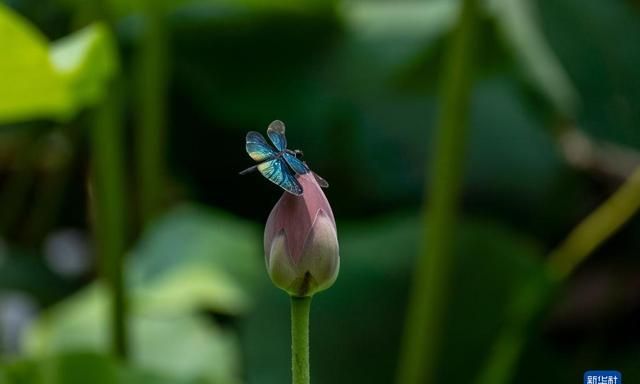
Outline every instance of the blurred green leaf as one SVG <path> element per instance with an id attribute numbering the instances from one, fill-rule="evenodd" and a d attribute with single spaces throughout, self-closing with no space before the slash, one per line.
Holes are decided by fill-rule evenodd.
<path id="1" fill-rule="evenodd" d="M 117 56 L 115 46 L 109 31 L 103 24 L 93 24 L 53 44 L 49 47 L 45 37 L 28 22 L 5 5 L 0 4 L 0 49 L 3 53 L 3 59 L 0 63 L 0 123 L 6 123 L 45 118 L 61 120 L 68 119 L 80 109 L 94 104 L 101 99 L 106 84 L 117 71 Z"/>
<path id="2" fill-rule="evenodd" d="M 312 2 L 301 0 L 274 0 L 267 2 L 256 0 L 152 0 L 152 2 L 162 4 L 161 6 L 168 12 L 181 10 L 187 8 L 198 8 L 202 10 L 214 10 L 223 9 L 229 12 L 252 13 L 270 11 L 282 12 L 285 11 L 312 11 L 330 6 L 334 2 Z M 109 0 L 114 10 L 121 15 L 138 12 L 145 7 L 149 0 Z"/>
<path id="3" fill-rule="evenodd" d="M 123 366 L 108 356 L 87 352 L 77 352 L 45 357 L 39 359 L 22 359 L 0 367 L 0 382 L 4 384 L 85 384 L 89 382 L 97 384 L 186 384 L 186 382 L 168 379 L 145 371 Z"/>
<path id="4" fill-rule="evenodd" d="M 257 274 L 262 264 L 259 248 L 260 239 L 252 225 L 238 220 L 230 216 L 201 207 L 186 205 L 174 209 L 151 226 L 130 258 L 127 267 L 130 301 L 130 322 L 132 338 L 132 359 L 135 365 L 174 378 L 188 380 L 200 378 L 208 383 L 236 383 L 239 377 L 239 352 L 235 335 L 201 316 L 203 310 L 237 316 L 249 308 L 251 294 L 257 283 L 251 281 Z M 26 352 L 33 356 L 42 356 L 61 351 L 86 350 L 105 352 L 108 347 L 108 300 L 105 289 L 96 283 L 56 306 L 37 321 L 28 334 L 25 345 Z"/>
<path id="5" fill-rule="evenodd" d="M 466 177 L 468 185 L 476 197 L 494 195 L 504 199 L 504 204 L 508 201 L 519 204 L 525 201 L 542 205 L 547 204 L 546 197 L 554 182 L 558 177 L 564 165 L 552 136 L 543 128 L 543 123 L 527 106 L 526 101 L 513 84 L 513 78 L 505 77 L 496 77 L 485 81 L 479 82 L 473 97 L 468 156 L 466 163 Z M 522 175 L 526 175 L 528 183 L 522 183 Z"/>
<path id="6" fill-rule="evenodd" d="M 541 15 L 542 27 L 552 46 L 570 75 L 581 97 L 582 106 L 577 122 L 579 127 L 597 138 L 640 149 L 640 108 L 636 107 L 640 96 L 640 29 L 637 2 L 625 1 L 537 0 Z"/>
<path id="7" fill-rule="evenodd" d="M 24 342 L 24 350 L 29 355 L 45 355 L 64 350 L 83 349 L 95 350 L 106 349 L 109 344 L 107 321 L 108 302 L 104 287 L 94 284 L 89 287 L 61 302 L 39 318 L 26 335 Z"/>
<path id="8" fill-rule="evenodd" d="M 50 115 L 63 116 L 70 114 L 71 104 L 70 96 L 65 87 L 64 81 L 58 74 L 50 59 L 46 38 L 28 22 L 4 4 L 0 4 L 0 51 L 3 57 L 0 64 L 0 121 L 15 121 Z"/>
<path id="9" fill-rule="evenodd" d="M 438 41 L 447 35 L 452 27 L 459 8 L 458 1 L 442 0 L 435 0 L 423 2 L 407 1 L 390 3 L 386 2 L 347 2 L 343 8 L 348 35 L 339 58 L 344 64 L 346 69 L 352 76 L 345 77 L 352 89 L 367 89 L 375 85 L 386 85 L 398 71 L 404 71 L 407 65 L 418 55 L 422 56 L 433 51 Z"/>
<path id="10" fill-rule="evenodd" d="M 44 306 L 56 301 L 67 295 L 74 290 L 74 286 L 73 282 L 62 279 L 49 268 L 41 254 L 13 247 L 7 247 L 7 250 L 0 249 L 0 291 L 18 291 L 26 293 L 32 297 L 40 304 Z"/>
<path id="11" fill-rule="evenodd" d="M 183 380 L 193 380 L 200 379 L 207 383 L 237 383 L 239 375 L 239 352 L 235 336 L 229 331 L 224 330 L 199 315 L 187 312 L 171 314 L 140 310 L 134 301 L 128 321 L 131 327 L 132 365 L 146 370 L 159 373 L 167 377 Z M 40 318 L 27 334 L 24 347 L 26 354 L 37 358 L 63 352 L 82 351 L 107 352 L 109 347 L 108 306 L 108 297 L 103 287 L 98 285 L 93 286 L 68 299 Z"/>
<path id="12" fill-rule="evenodd" d="M 539 90 L 554 107 L 559 112 L 566 118 L 576 118 L 579 101 L 577 92 L 564 68 L 550 46 L 540 27 L 535 6 L 532 0 L 494 0 L 491 5 L 499 28 L 502 32 L 502 37 L 506 41 L 521 67 L 533 86 Z"/>
<path id="13" fill-rule="evenodd" d="M 247 289 L 227 274 L 216 269 L 194 263 L 190 265 L 178 267 L 164 278 L 158 279 L 148 284 L 141 284 L 136 291 L 138 305 L 145 311 L 156 313 L 168 312 L 179 313 L 197 309 L 205 309 L 219 313 L 237 315 L 246 311 L 250 305 L 249 293 Z"/>
<path id="14" fill-rule="evenodd" d="M 210 305 L 220 303 L 208 309 L 231 314 L 239 313 L 249 305 L 249 294 L 255 287 L 255 279 L 262 271 L 262 252 L 259 232 L 253 225 L 222 212 L 195 205 L 182 205 L 173 209 L 153 223 L 143 236 L 129 261 L 128 276 L 134 290 L 140 289 L 144 292 L 150 292 L 150 287 L 165 286 L 160 290 L 176 298 L 175 304 L 183 306 L 187 303 L 206 299 L 201 295 L 206 292 L 218 294 L 208 296 Z M 185 284 L 180 286 L 180 280 Z"/>
<path id="15" fill-rule="evenodd" d="M 114 77 L 118 71 L 117 51 L 115 42 L 112 35 L 104 23 L 95 23 L 57 41 L 52 44 L 50 53 L 53 64 L 66 83 L 76 109 L 86 106 L 94 105 L 104 97 L 108 81 Z"/>
<path id="16" fill-rule="evenodd" d="M 426 2 L 402 2 L 393 4 L 381 2 L 353 2 L 344 7 L 350 37 L 358 44 L 348 48 L 350 52 L 361 54 L 367 51 L 377 59 L 361 61 L 358 56 L 349 56 L 348 62 L 357 67 L 367 66 L 367 71 L 356 72 L 356 76 L 348 77 L 351 81 L 364 79 L 363 75 L 376 74 L 359 86 L 371 86 L 390 76 L 393 71 L 400 71 L 400 78 L 411 77 L 404 81 L 413 88 L 417 84 L 426 84 L 428 89 L 433 89 L 438 75 L 433 73 L 434 56 L 441 53 L 438 49 L 449 34 L 459 7 L 459 1 L 437 0 Z M 482 57 L 490 62 L 503 62 L 510 59 L 503 57 L 505 53 L 514 57 L 521 73 L 540 94 L 558 111 L 568 117 L 575 117 L 579 101 L 578 94 L 565 70 L 541 31 L 535 7 L 530 0 L 490 0 L 488 4 L 489 15 L 502 34 L 501 41 L 496 41 L 496 35 L 488 34 L 489 41 L 482 47 L 484 56 L 497 55 L 501 57 Z M 505 52 L 494 48 L 503 42 L 509 47 Z"/>

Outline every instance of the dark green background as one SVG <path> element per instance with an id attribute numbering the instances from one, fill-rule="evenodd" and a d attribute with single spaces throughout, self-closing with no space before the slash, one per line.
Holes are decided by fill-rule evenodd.
<path id="1" fill-rule="evenodd" d="M 188 316 L 183 344 L 155 340 L 178 329 L 179 325 L 142 339 L 163 358 L 177 362 L 163 371 L 153 371 L 159 364 L 112 362 L 96 344 L 66 343 L 73 332 L 92 334 L 96 330 L 66 330 L 52 342 L 55 326 L 68 316 L 61 305 L 95 281 L 96 267 L 73 279 L 55 274 L 43 259 L 43 243 L 61 228 L 77 228 L 90 236 L 86 192 L 90 156 L 85 134 L 88 117 L 83 113 L 62 126 L 47 119 L 0 127 L 0 143 L 14 143 L 16 137 L 41 137 L 73 126 L 79 133 L 73 144 L 78 150 L 55 217 L 42 236 L 31 237 L 27 231 L 32 218 L 25 207 L 1 236 L 0 295 L 26 293 L 38 310 L 41 346 L 6 347 L 0 383 L 81 382 L 90 374 L 105 382 L 162 382 L 235 383 L 225 374 L 204 373 L 208 364 L 252 384 L 284 383 L 289 380 L 289 309 L 286 295 L 270 285 L 263 267 L 261 233 L 264 221 L 281 192 L 257 174 L 240 178 L 236 172 L 253 164 L 244 151 L 244 134 L 250 130 L 264 131 L 271 120 L 284 120 L 290 147 L 303 149 L 310 165 L 332 185 L 326 192 L 337 220 L 342 268 L 335 286 L 314 298 L 312 310 L 311 361 L 315 383 L 392 383 L 397 362 L 409 284 L 422 232 L 419 216 L 439 103 L 438 86 L 450 27 L 444 20 L 448 1 L 297 3 L 293 6 L 263 5 L 254 2 L 168 1 L 167 23 L 170 66 L 168 79 L 165 214 L 142 234 L 132 201 L 129 242 L 133 251 L 127 266 L 131 288 L 157 289 L 153 282 L 180 269 L 203 265 L 231 281 L 242 297 L 207 291 L 200 300 L 190 291 L 157 305 L 162 316 Z M 532 0 L 542 34 L 577 93 L 576 106 L 565 110 L 547 96 L 554 92 L 538 82 L 518 55 L 531 47 L 509 44 L 509 30 L 500 29 L 490 12 L 484 16 L 477 40 L 479 56 L 472 99 L 460 220 L 456 232 L 455 266 L 438 365 L 438 383 L 471 383 L 489 354 L 517 285 L 542 275 L 545 256 L 587 214 L 613 192 L 620 180 L 573 168 L 563 159 L 557 135 L 559 124 L 567 118 L 586 135 L 640 152 L 640 3 L 633 0 Z M 585 369 L 617 369 L 628 384 L 640 380 L 640 221 L 635 217 L 599 249 L 555 293 L 547 309 L 527 331 L 524 353 L 516 369 L 513 383 L 580 383 Z M 77 29 L 79 0 L 13 0 L 5 2 L 54 40 Z M 123 61 L 125 94 L 133 89 L 136 75 L 132 63 L 142 19 L 135 11 L 119 14 L 115 26 Z M 47 193 L 46 176 L 37 171 L 25 192 L 27 208 Z M 135 105 L 127 98 L 126 138 L 133 138 Z M 4 188 L 18 169 L 0 163 L 0 188 Z M 208 336 L 223 344 L 218 355 L 203 353 Z M 197 356 L 211 356 L 212 361 L 188 368 Z M 76 318 L 89 316 L 86 302 L 77 309 Z M 133 194 L 137 181 L 129 174 L 127 188 Z M 128 165 L 133 160 L 129 145 L 124 154 Z"/>

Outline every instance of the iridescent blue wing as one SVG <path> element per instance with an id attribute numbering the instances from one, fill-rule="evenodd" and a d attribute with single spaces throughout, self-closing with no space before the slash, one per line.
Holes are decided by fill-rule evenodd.
<path id="1" fill-rule="evenodd" d="M 284 151 L 287 146 L 287 142 L 285 134 L 285 126 L 283 122 L 279 120 L 274 120 L 269 126 L 267 130 L 267 134 L 270 139 L 278 151 Z"/>
<path id="2" fill-rule="evenodd" d="M 288 167 L 283 159 L 281 157 L 266 161 L 258 165 L 257 167 L 260 173 L 269 180 L 282 188 L 288 192 L 295 195 L 302 195 L 303 191 L 302 187 L 296 179 L 294 175 Z"/>
<path id="3" fill-rule="evenodd" d="M 304 174 L 308 173 L 310 169 L 309 168 L 303 161 L 297 158 L 294 154 L 287 152 L 286 152 L 282 154 L 284 158 L 291 168 L 294 171 L 298 174 Z"/>
<path id="4" fill-rule="evenodd" d="M 258 161 L 264 161 L 275 157 L 277 153 L 272 146 L 268 144 L 264 137 L 260 133 L 253 131 L 249 131 L 246 136 L 246 150 L 249 155 L 253 160 Z"/>

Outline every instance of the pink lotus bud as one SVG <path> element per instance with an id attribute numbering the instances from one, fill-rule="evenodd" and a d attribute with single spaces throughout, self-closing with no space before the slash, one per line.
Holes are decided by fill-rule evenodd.
<path id="1" fill-rule="evenodd" d="M 339 250 L 335 220 L 329 202 L 312 174 L 308 173 L 297 177 L 304 190 L 303 196 L 296 196 L 285 192 L 273 208 L 267 220 L 265 229 L 264 242 L 267 269 L 270 277 L 275 285 L 292 295 L 301 297 L 310 296 L 331 286 L 337 278 L 339 267 Z"/>

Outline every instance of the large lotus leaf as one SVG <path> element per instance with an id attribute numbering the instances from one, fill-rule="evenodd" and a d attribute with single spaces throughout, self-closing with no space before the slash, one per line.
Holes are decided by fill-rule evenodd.
<path id="1" fill-rule="evenodd" d="M 134 301 L 128 321 L 132 347 L 131 360 L 133 365 L 152 372 L 157 372 L 170 378 L 185 380 L 201 379 L 208 383 L 236 383 L 239 372 L 239 354 L 235 338 L 232 333 L 223 330 L 198 315 L 183 313 L 164 314 L 155 312 L 140 311 Z M 105 289 L 99 285 L 94 285 L 68 299 L 40 318 L 27 334 L 24 347 L 27 356 L 39 358 L 58 353 L 78 351 L 88 351 L 104 353 L 109 351 L 109 324 L 108 299 Z"/>
<path id="2" fill-rule="evenodd" d="M 178 267 L 166 276 L 153 281 L 147 284 L 141 284 L 134 288 L 137 303 L 144 312 L 163 313 L 183 313 L 190 310 L 199 309 L 204 309 L 218 313 L 237 315 L 246 311 L 250 307 L 249 291 L 246 286 L 242 285 L 229 274 L 201 263 L 194 263 L 183 267 Z"/>
<path id="3" fill-rule="evenodd" d="M 205 292 L 211 293 L 209 304 L 220 303 L 208 309 L 234 314 L 247 307 L 249 294 L 255 287 L 255 280 L 262 272 L 263 260 L 259 233 L 253 224 L 235 218 L 225 213 L 194 205 L 183 205 L 173 209 L 152 224 L 134 250 L 130 259 L 129 280 L 134 290 L 140 289 L 144 292 L 172 290 L 176 299 L 174 305 L 183 306 L 188 302 L 204 300 Z M 164 286 L 159 290 L 152 288 L 159 286 Z"/>
<path id="4" fill-rule="evenodd" d="M 40 119 L 66 120 L 82 108 L 96 104 L 104 95 L 108 82 L 118 70 L 116 49 L 110 31 L 102 24 L 93 24 L 50 45 L 42 34 L 26 20 L 5 5 L 0 4 L 0 48 L 3 56 L 0 65 L 0 123 L 9 123 Z"/>

